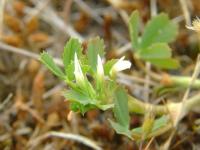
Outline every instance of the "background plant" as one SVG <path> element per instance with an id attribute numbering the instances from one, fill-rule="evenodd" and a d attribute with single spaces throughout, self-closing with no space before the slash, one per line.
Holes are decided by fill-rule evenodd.
<path id="1" fill-rule="evenodd" d="M 167 15 L 163 13 L 159 14 L 151 19 L 146 25 L 143 32 L 141 37 L 139 37 L 139 34 L 141 25 L 140 20 L 139 13 L 138 11 L 134 11 L 131 16 L 129 22 L 129 27 L 131 40 L 133 51 L 137 58 L 145 60 L 150 62 L 158 67 L 169 69 L 173 69 L 178 68 L 179 64 L 177 60 L 172 58 L 172 51 L 168 44 L 168 43 L 173 41 L 175 38 L 178 32 L 178 25 L 169 20 L 168 16 Z"/>

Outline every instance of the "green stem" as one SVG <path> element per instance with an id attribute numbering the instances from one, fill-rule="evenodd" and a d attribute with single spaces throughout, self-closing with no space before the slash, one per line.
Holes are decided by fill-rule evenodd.
<path id="1" fill-rule="evenodd" d="M 182 116 L 180 117 L 183 118 L 187 113 L 191 111 L 195 108 L 200 106 L 200 93 L 190 98 L 183 103 L 184 102 L 173 103 L 169 103 L 165 105 L 155 105 L 143 102 L 129 95 L 128 98 L 128 103 L 129 111 L 130 113 L 145 114 L 147 113 L 152 109 L 156 115 L 162 115 L 166 114 L 170 115 L 174 114 L 175 115 L 179 112 L 180 108 L 180 106 L 183 107 L 182 110 L 184 112 L 180 112 L 183 114 L 177 114 Z M 173 126 L 172 122 L 168 122 L 163 128 L 161 128 L 155 132 L 149 134 L 147 138 L 152 138 L 150 137 L 158 136 L 173 128 Z M 133 137 L 136 139 L 141 139 L 142 135 L 133 133 Z M 178 111 L 176 114 L 176 110 Z"/>
<path id="2" fill-rule="evenodd" d="M 177 106 L 181 104 L 183 102 L 173 103 L 168 103 L 164 105 L 159 104 L 157 105 L 152 104 L 143 102 L 134 97 L 129 95 L 128 98 L 128 108 L 130 113 L 144 114 L 148 112 L 151 108 L 155 114 L 158 115 L 168 114 L 169 112 Z M 192 111 L 195 107 L 199 107 L 200 105 L 200 93 L 192 97 L 185 101 L 185 104 L 182 106 L 186 108 L 183 108 L 184 111 Z"/>
<path id="3" fill-rule="evenodd" d="M 166 114 L 168 111 L 167 107 L 164 105 L 155 105 L 147 103 L 145 103 L 140 100 L 136 99 L 136 98 L 129 95 L 128 98 L 128 103 L 129 111 L 130 113 L 145 114 L 147 112 L 148 112 L 149 109 L 152 108 L 154 113 L 158 115 Z"/>
<path id="4" fill-rule="evenodd" d="M 171 80 L 173 85 L 175 85 L 187 88 L 190 84 L 192 79 L 192 77 L 180 76 L 170 76 L 170 80 Z M 194 88 L 200 88 L 200 80 L 196 79 L 191 87 Z"/>

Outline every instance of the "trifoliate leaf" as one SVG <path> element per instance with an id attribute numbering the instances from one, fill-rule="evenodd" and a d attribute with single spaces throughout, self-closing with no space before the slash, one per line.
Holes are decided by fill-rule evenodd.
<path id="1" fill-rule="evenodd" d="M 160 14 L 154 17 L 148 22 L 146 26 L 143 34 L 142 37 L 140 45 L 140 48 L 146 48 L 154 43 L 160 42 L 164 42 L 168 43 L 174 40 L 177 34 L 177 25 L 171 21 L 169 19 L 167 15 L 163 13 Z"/>

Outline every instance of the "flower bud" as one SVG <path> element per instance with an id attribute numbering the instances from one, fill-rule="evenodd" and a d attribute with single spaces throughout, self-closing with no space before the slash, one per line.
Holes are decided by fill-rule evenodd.
<path id="1" fill-rule="evenodd" d="M 74 60 L 75 68 L 74 73 L 77 84 L 82 85 L 84 84 L 84 80 L 85 80 L 81 67 L 79 63 L 79 62 L 76 52 L 74 56 Z"/>
<path id="2" fill-rule="evenodd" d="M 97 60 L 98 58 L 97 63 L 97 78 L 102 81 L 104 77 L 104 70 L 103 66 L 102 61 L 99 55 L 98 54 Z"/>

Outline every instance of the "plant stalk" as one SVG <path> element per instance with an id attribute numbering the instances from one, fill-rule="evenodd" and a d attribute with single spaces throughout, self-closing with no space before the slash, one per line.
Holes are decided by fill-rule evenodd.
<path id="1" fill-rule="evenodd" d="M 186 88 L 190 85 L 192 78 L 193 77 L 179 76 L 170 76 L 171 83 L 174 85 L 180 86 Z M 200 80 L 196 79 L 192 85 L 191 87 L 196 89 L 199 88 L 200 88 Z"/>
<path id="2" fill-rule="evenodd" d="M 150 108 L 151 109 L 154 109 L 152 110 L 155 114 L 161 116 L 159 115 L 169 114 L 170 110 L 174 109 L 177 105 L 177 107 L 183 102 L 179 102 L 175 103 L 174 102 L 168 103 L 164 105 L 160 104 L 156 105 L 144 102 L 130 95 L 128 97 L 128 108 L 130 113 L 144 114 L 148 112 Z M 185 101 L 184 105 L 182 106 L 184 107 L 183 110 L 187 112 L 190 111 L 195 110 L 193 109 L 200 106 L 200 93 L 192 97 Z"/>

